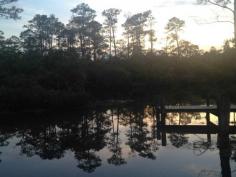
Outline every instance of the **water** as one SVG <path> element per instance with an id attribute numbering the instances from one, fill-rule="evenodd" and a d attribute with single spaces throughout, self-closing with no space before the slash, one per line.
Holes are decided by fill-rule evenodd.
<path id="1" fill-rule="evenodd" d="M 221 176 L 225 177 L 236 176 L 236 134 L 224 135 L 215 134 L 210 132 L 206 133 L 195 134 L 190 132 L 166 132 L 158 128 L 154 108 L 146 106 L 144 107 L 132 107 L 104 108 L 96 110 L 87 111 L 84 113 L 71 113 L 30 116 L 26 119 L 19 118 L 16 123 L 17 117 L 13 117 L 14 121 L 3 117 L 0 126 L 0 157 L 1 161 L 0 166 L 0 176 L 7 177 L 110 177 L 141 177 L 145 176 L 152 177 L 198 177 Z M 168 113 L 166 116 L 166 125 L 206 125 L 206 113 Z M 211 113 L 210 118 L 211 122 L 217 124 L 219 119 Z M 231 112 L 231 125 L 234 125 L 235 114 Z"/>

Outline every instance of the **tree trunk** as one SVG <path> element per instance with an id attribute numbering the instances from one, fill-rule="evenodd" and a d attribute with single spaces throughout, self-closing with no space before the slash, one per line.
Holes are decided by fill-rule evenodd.
<path id="1" fill-rule="evenodd" d="M 176 37 L 175 35 L 176 39 L 177 51 L 178 58 L 179 56 L 180 58 L 180 53 L 179 40 L 178 32 L 175 28 L 175 33 Z"/>
<path id="2" fill-rule="evenodd" d="M 112 51 L 111 46 L 112 40 L 111 27 L 110 28 L 110 32 L 109 30 L 110 36 L 110 60 L 112 56 Z"/>
<path id="3" fill-rule="evenodd" d="M 234 0 L 234 44 L 236 48 L 236 0 Z"/>
<path id="4" fill-rule="evenodd" d="M 84 53 L 83 42 L 83 38 L 80 34 L 80 44 L 81 54 L 83 58 L 85 54 Z"/>
<path id="5" fill-rule="evenodd" d="M 151 52 L 153 55 L 153 41 L 151 41 Z"/>
<path id="6" fill-rule="evenodd" d="M 178 34 L 176 34 L 176 39 L 177 47 L 178 57 L 180 57 L 180 50 L 179 43 Z"/>
<path id="7" fill-rule="evenodd" d="M 115 36 L 114 27 L 112 27 L 113 39 L 114 46 L 115 54 L 115 58 L 117 53 L 116 48 L 116 41 Z"/>
<path id="8" fill-rule="evenodd" d="M 130 55 L 130 37 L 128 33 L 128 46 L 127 47 L 128 51 L 128 55 L 127 55 L 129 59 Z"/>
<path id="9" fill-rule="evenodd" d="M 150 38 L 151 50 L 151 54 L 153 54 L 153 39 L 154 41 L 153 37 L 154 39 L 154 34 L 151 28 L 150 34 Z"/>
<path id="10" fill-rule="evenodd" d="M 94 50 L 94 61 L 97 61 L 97 52 L 95 47 Z"/>
<path id="11" fill-rule="evenodd" d="M 178 37 L 176 41 L 177 43 L 177 47 L 178 57 L 180 57 L 180 53 L 179 42 Z"/>

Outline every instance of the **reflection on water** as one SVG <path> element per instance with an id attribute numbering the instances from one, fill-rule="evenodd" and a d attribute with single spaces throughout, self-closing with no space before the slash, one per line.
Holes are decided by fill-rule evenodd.
<path id="1" fill-rule="evenodd" d="M 14 177 L 19 176 L 29 177 L 46 176 L 62 177 L 77 176 L 95 176 L 99 177 L 122 176 L 128 176 L 132 177 L 147 176 L 152 177 L 156 176 L 198 177 L 221 176 L 225 177 L 236 176 L 236 135 L 220 133 L 200 131 L 196 134 L 190 131 L 175 131 L 163 128 L 161 130 L 158 125 L 160 123 L 157 118 L 158 114 L 155 108 L 148 106 L 136 106 L 134 107 L 122 107 L 89 111 L 84 114 L 77 114 L 60 116 L 60 118 L 53 116 L 31 117 L 31 121 L 20 121 L 13 124 L 12 121 L 2 121 L 0 125 L 0 157 L 1 161 L 0 166 L 0 176 Z M 188 113 L 184 112 L 179 113 L 173 112 L 165 114 L 165 125 L 178 125 L 182 126 L 191 125 L 207 125 L 209 120 L 214 124 L 218 124 L 217 116 L 209 113 L 199 112 Z M 235 113 L 230 113 L 230 124 L 235 126 Z"/>

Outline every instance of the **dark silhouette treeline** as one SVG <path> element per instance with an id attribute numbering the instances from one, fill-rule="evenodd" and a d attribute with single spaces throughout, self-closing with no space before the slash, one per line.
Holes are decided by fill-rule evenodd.
<path id="1" fill-rule="evenodd" d="M 231 42 L 227 41 L 222 52 L 213 49 L 209 52 L 200 51 L 199 47 L 181 39 L 180 34 L 186 22 L 175 17 L 171 18 L 166 27 L 168 45 L 163 50 L 156 50 L 154 44 L 156 40 L 154 25 L 155 21 L 151 11 L 143 12 L 128 16 L 122 27 L 124 28 L 124 39 L 119 40 L 116 34 L 118 21 L 121 10 L 117 9 L 108 9 L 103 11 L 105 22 L 101 24 L 95 20 L 97 13 L 86 4 L 82 3 L 71 10 L 73 16 L 67 25 L 63 24 L 53 15 L 37 15 L 24 26 L 25 30 L 21 33 L 20 38 L 15 36 L 5 39 L 4 34 L 0 32 L 0 110 L 46 109 L 57 108 L 73 108 L 84 105 L 98 99 L 128 99 L 159 96 L 175 93 L 181 94 L 190 92 L 206 97 L 213 97 L 220 94 L 229 96 L 234 101 L 235 77 L 235 58 L 236 50 L 231 46 Z M 4 10 L 6 18 L 19 19 L 18 15 L 22 10 L 15 7 L 10 11 Z M 0 7 L 16 1 L 12 0 L 0 5 Z M 148 42 L 151 48 L 145 47 Z"/>
<path id="2" fill-rule="evenodd" d="M 92 9 L 85 3 L 81 3 L 71 10 L 72 16 L 68 24 L 61 23 L 54 15 L 42 15 L 38 14 L 33 17 L 28 23 L 24 25 L 24 30 L 19 37 L 15 36 L 5 39 L 2 31 L 0 34 L 1 48 L 1 52 L 8 53 L 22 53 L 27 55 L 36 54 L 43 56 L 45 56 L 53 52 L 59 53 L 61 52 L 66 53 L 90 60 L 97 60 L 106 59 L 114 57 L 121 59 L 126 59 L 132 56 L 138 56 L 144 54 L 166 55 L 187 57 L 199 55 L 203 53 L 198 46 L 193 44 L 189 41 L 183 40 L 180 35 L 185 26 L 185 22 L 175 17 L 170 19 L 166 27 L 167 38 L 166 39 L 166 46 L 160 50 L 155 49 L 155 44 L 157 40 L 154 27 L 155 19 L 150 10 L 132 15 L 128 16 L 122 26 L 118 27 L 118 21 L 121 10 L 113 8 L 107 9 L 101 13 L 105 20 L 103 24 L 102 24 L 95 19 L 97 15 L 96 11 Z M 123 37 L 117 35 L 117 28 L 124 30 Z M 17 19 L 20 17 L 16 11 L 17 17 L 7 17 Z"/>
<path id="3" fill-rule="evenodd" d="M 1 58 L 0 63 L 0 104 L 1 109 L 10 109 L 14 110 L 28 108 L 72 108 L 80 106 L 97 99 L 129 99 L 158 96 L 159 95 L 170 95 L 179 96 L 184 95 L 189 92 L 206 97 L 210 96 L 215 97 L 220 94 L 226 95 L 230 97 L 232 101 L 235 100 L 235 71 L 236 67 L 235 62 L 235 50 L 224 54 L 214 55 L 209 55 L 193 58 L 183 58 L 152 56 L 133 57 L 128 60 L 122 60 L 116 59 L 96 61 L 96 62 L 72 56 L 54 53 L 44 57 L 28 56 L 18 56 Z"/>

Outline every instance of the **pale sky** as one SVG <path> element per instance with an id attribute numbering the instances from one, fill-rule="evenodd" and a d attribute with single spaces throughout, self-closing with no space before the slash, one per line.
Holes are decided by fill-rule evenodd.
<path id="1" fill-rule="evenodd" d="M 89 4 L 89 6 L 97 11 L 97 20 L 102 23 L 104 19 L 101 17 L 101 13 L 104 9 L 113 8 L 123 9 L 119 19 L 119 24 L 123 24 L 125 20 L 125 15 L 129 14 L 133 14 L 147 10 L 152 10 L 153 15 L 156 19 L 156 23 L 155 28 L 158 41 L 156 45 L 159 48 L 165 45 L 165 31 L 164 29 L 169 19 L 175 16 L 183 20 L 185 20 L 186 24 L 184 31 L 181 37 L 186 40 L 188 40 L 204 49 L 208 49 L 212 46 L 218 47 L 223 45 L 224 40 L 233 37 L 233 25 L 230 23 L 218 23 L 208 24 L 216 20 L 217 16 L 220 16 L 220 20 L 232 20 L 232 13 L 214 6 L 196 5 L 196 0 L 18 0 L 17 6 L 18 6 L 24 9 L 24 13 L 21 15 L 22 19 L 17 21 L 0 19 L 0 28 L 5 34 L 8 37 L 12 35 L 18 35 L 23 29 L 23 25 L 27 23 L 28 20 L 32 19 L 35 14 L 55 14 L 63 23 L 67 23 L 71 16 L 70 10 L 78 4 L 82 2 Z M 122 34 L 122 28 L 119 26 L 118 34 Z"/>

